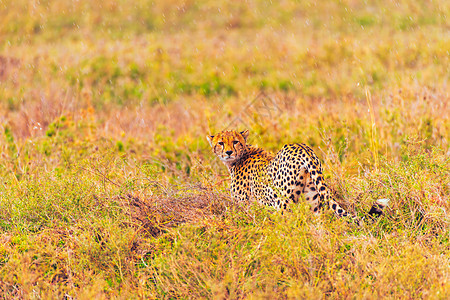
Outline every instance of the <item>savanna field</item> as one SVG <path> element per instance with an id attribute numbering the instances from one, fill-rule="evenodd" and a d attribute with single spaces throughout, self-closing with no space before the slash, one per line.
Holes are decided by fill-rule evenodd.
<path id="1" fill-rule="evenodd" d="M 450 299 L 450 87 L 450 1 L 228 1 L 100 1 L 0 0 L 0 294 L 3 299 L 304 299 L 414 299 Z M 349 211 L 370 220 L 366 213 L 376 199 L 391 199 L 384 215 L 359 227 L 335 216 L 329 209 L 314 215 L 306 205 L 293 205 L 284 213 L 255 204 L 233 202 L 229 194 L 228 169 L 214 156 L 205 136 L 225 129 L 250 130 L 249 143 L 275 152 L 287 143 L 302 142 L 311 146 L 323 162 L 326 181 L 339 203 Z"/>

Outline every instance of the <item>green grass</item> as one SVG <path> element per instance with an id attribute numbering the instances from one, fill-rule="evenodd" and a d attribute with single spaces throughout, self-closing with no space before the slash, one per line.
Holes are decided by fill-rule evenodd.
<path id="1" fill-rule="evenodd" d="M 450 227 L 449 92 L 449 4 L 445 1 L 392 2 L 388 1 L 254 1 L 225 4 L 219 1 L 106 1 L 0 1 L 0 276 L 0 293 L 3 298 L 161 298 L 166 299 L 215 298 L 406 298 L 447 299 L 450 295 Z M 376 199 L 389 198 L 391 204 L 382 218 L 359 227 L 335 218 L 328 210 L 318 216 L 300 204 L 284 214 L 256 205 L 233 203 L 229 196 L 227 170 L 212 154 L 205 136 L 227 128 L 250 129 L 250 142 L 275 152 L 287 143 L 302 142 L 309 144 L 323 161 L 326 180 L 341 205 L 362 218 Z"/>

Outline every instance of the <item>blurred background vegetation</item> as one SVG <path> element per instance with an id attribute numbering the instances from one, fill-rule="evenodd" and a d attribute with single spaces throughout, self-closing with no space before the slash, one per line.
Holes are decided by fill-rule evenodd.
<path id="1" fill-rule="evenodd" d="M 267 297 L 272 298 L 425 297 L 446 299 L 450 294 L 449 275 L 449 152 L 450 3 L 446 1 L 308 1 L 138 1 L 110 0 L 98 1 L 0 0 L 0 247 L 0 290 L 5 298 L 16 297 L 218 298 Z M 228 199 L 226 169 L 211 155 L 205 135 L 225 129 L 250 129 L 250 142 L 276 152 L 284 143 L 301 142 L 311 145 L 324 163 L 327 180 L 340 202 L 351 211 L 362 215 L 376 198 L 391 198 L 391 206 L 385 218 L 357 230 L 328 214 L 318 218 L 301 206 L 284 218 L 266 208 L 237 206 Z"/>

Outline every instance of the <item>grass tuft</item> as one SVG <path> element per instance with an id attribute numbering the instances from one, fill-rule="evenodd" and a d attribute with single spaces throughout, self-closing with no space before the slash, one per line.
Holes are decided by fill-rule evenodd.
<path id="1" fill-rule="evenodd" d="M 227 3 L 216 1 L 122 1 L 44 1 L 0 0 L 0 167 L 0 293 L 3 298 L 148 298 L 152 299 L 221 298 L 296 298 L 419 298 L 446 299 L 450 297 L 450 239 L 449 80 L 448 1 L 373 1 L 363 4 L 357 1 L 252 1 Z M 324 177 L 341 205 L 368 221 L 361 228 L 336 218 L 328 210 L 316 216 L 304 205 L 292 206 L 284 213 L 250 203 L 241 204 L 230 201 L 228 172 L 213 155 L 204 136 L 225 129 L 250 129 L 249 143 L 277 152 L 285 143 L 302 142 L 309 144 L 324 163 Z M 366 214 L 377 199 L 390 199 L 385 215 L 372 222 Z"/>

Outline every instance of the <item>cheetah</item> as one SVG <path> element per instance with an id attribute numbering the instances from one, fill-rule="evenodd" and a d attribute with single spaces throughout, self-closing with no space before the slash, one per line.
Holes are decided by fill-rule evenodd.
<path id="1" fill-rule="evenodd" d="M 255 201 L 279 209 L 285 210 L 290 202 L 297 203 L 303 193 L 306 202 L 310 204 L 312 212 L 317 212 L 321 207 L 326 206 L 333 210 L 338 217 L 350 216 L 358 225 L 361 221 L 356 217 L 351 215 L 338 204 L 331 194 L 324 180 L 321 162 L 311 148 L 304 144 L 292 144 L 284 145 L 278 153 L 274 154 L 257 147 L 247 144 L 248 130 L 239 132 L 232 130 L 226 130 L 214 135 L 208 135 L 207 138 L 215 154 L 227 167 L 231 177 L 231 193 L 233 198 L 238 201 Z M 377 216 L 381 215 L 387 203 L 382 199 L 376 202 L 368 213 Z"/>

